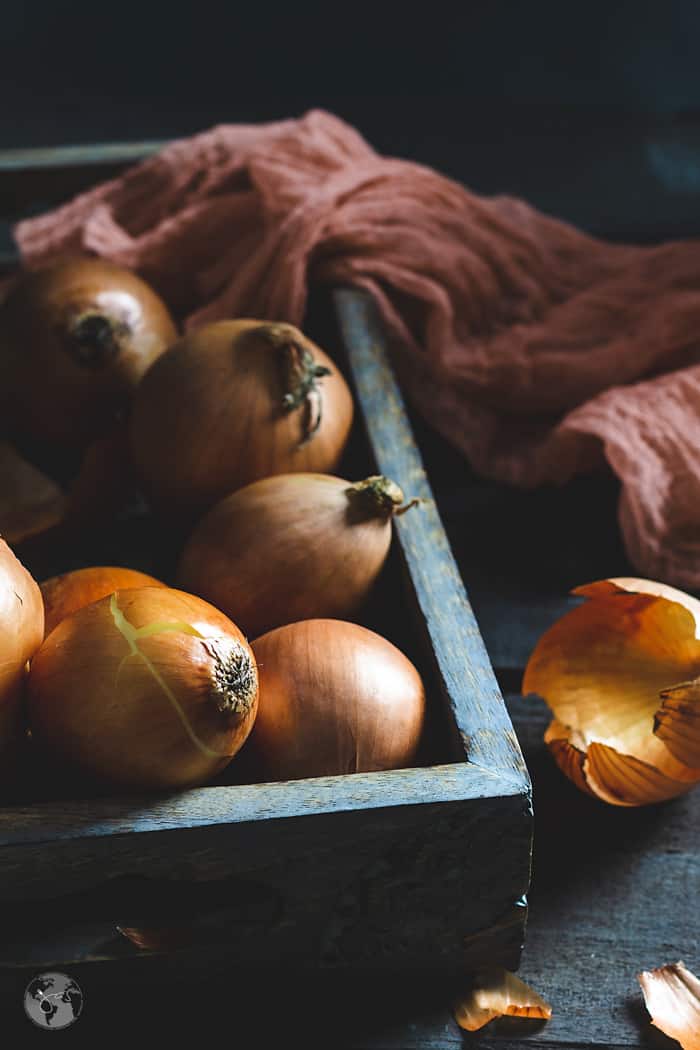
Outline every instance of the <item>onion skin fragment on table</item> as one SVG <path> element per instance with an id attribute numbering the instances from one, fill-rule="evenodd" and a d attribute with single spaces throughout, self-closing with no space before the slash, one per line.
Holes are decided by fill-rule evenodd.
<path id="1" fill-rule="evenodd" d="M 644 971 L 637 976 L 653 1025 L 668 1036 L 678 1041 L 683 1050 L 700 1050 L 700 980 L 680 961 L 675 964 L 666 964 L 650 971 Z"/>
<path id="2" fill-rule="evenodd" d="M 586 599 L 555 622 L 538 642 L 528 662 L 523 681 L 522 694 L 539 694 L 547 703 L 554 716 L 543 738 L 561 770 L 583 791 L 616 806 L 640 806 L 659 802 L 681 795 L 700 781 L 700 601 L 659 582 L 630 578 L 616 578 L 576 587 L 572 594 Z"/>
<path id="3" fill-rule="evenodd" d="M 475 1032 L 495 1020 L 506 1017 L 545 1021 L 551 1018 L 552 1008 L 537 992 L 514 974 L 502 968 L 493 968 L 477 973 L 469 990 L 455 1003 L 453 1013 L 458 1025 L 466 1031 Z"/>

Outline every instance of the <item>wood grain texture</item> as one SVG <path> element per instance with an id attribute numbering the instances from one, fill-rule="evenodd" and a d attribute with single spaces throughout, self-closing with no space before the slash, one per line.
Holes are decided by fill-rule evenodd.
<path id="1" fill-rule="evenodd" d="M 463 762 L 424 769 L 402 770 L 276 783 L 198 788 L 165 796 L 127 796 L 17 805 L 0 810 L 0 848 L 80 839 L 177 830 L 190 827 L 211 828 L 293 817 L 306 817 L 347 811 L 491 797 L 501 793 L 503 786 L 499 775 Z"/>
<path id="2" fill-rule="evenodd" d="M 430 642 L 441 686 L 470 762 L 501 773 L 526 791 L 530 789 L 527 771 L 487 653 L 448 542 L 418 448 L 414 442 L 404 402 L 388 360 L 385 339 L 374 303 L 367 294 L 348 289 L 336 291 L 335 297 L 351 374 L 361 403 L 369 440 L 379 472 L 398 482 L 408 499 L 417 498 L 425 501 L 420 507 L 396 520 L 395 525 L 415 596 Z"/>
<path id="3" fill-rule="evenodd" d="M 179 919 L 188 894 L 173 895 L 171 916 L 156 907 L 147 882 L 138 887 L 133 875 L 144 874 L 164 880 L 226 878 L 225 894 L 213 887 L 217 908 L 201 892 L 192 909 L 194 932 L 190 968 L 207 965 L 207 946 L 230 965 L 283 958 L 328 966 L 432 966 L 442 969 L 464 965 L 487 952 L 518 965 L 524 915 L 512 913 L 528 887 L 530 846 L 529 803 L 520 795 L 504 798 L 356 811 L 226 827 L 115 836 L 108 845 L 112 880 L 125 873 L 131 877 L 130 893 L 120 896 L 107 887 L 92 896 L 92 912 L 82 918 L 89 928 L 96 912 L 106 925 L 96 936 L 102 940 L 116 924 L 150 925 Z M 98 955 L 94 941 L 84 943 L 77 956 L 65 957 L 66 937 L 76 951 L 75 923 L 80 924 L 80 903 L 74 894 L 98 871 L 103 882 L 105 867 L 99 849 L 105 840 L 87 839 L 5 849 L 3 856 L 3 937 L 1 965 L 36 965 L 36 952 L 26 948 L 42 940 L 45 964 L 65 965 Z M 41 892 L 41 921 L 35 921 L 37 901 L 22 905 L 10 898 L 31 898 Z M 54 872 L 54 893 L 46 900 L 47 877 L 42 868 Z M 496 852 L 492 847 L 494 826 L 502 832 L 502 843 Z M 63 904 L 60 896 L 70 891 L 74 896 Z"/>

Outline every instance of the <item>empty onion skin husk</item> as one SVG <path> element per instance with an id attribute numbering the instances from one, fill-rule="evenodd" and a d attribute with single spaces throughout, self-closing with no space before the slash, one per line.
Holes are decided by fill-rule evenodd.
<path id="1" fill-rule="evenodd" d="M 0 392 L 5 430 L 12 436 L 79 449 L 101 434 L 128 410 L 133 391 L 152 362 L 176 337 L 176 328 L 164 303 L 144 281 L 128 270 L 103 260 L 82 257 L 63 261 L 26 274 L 17 281 L 0 309 Z"/>
<path id="2" fill-rule="evenodd" d="M 110 566 L 95 566 L 76 570 L 49 578 L 40 584 L 44 607 L 45 622 L 44 633 L 46 637 L 64 619 L 83 607 L 111 594 L 115 591 L 147 587 L 164 587 L 165 585 L 153 577 L 133 569 Z"/>
<path id="3" fill-rule="evenodd" d="M 654 581 L 618 577 L 579 587 L 573 592 L 587 600 L 563 616 L 541 637 L 527 664 L 522 692 L 539 694 L 548 702 L 554 716 L 544 738 L 561 769 L 579 788 L 612 805 L 629 806 L 652 804 L 683 794 L 700 780 L 700 603 L 693 597 Z"/>
<path id="4" fill-rule="evenodd" d="M 638 980 L 641 986 L 646 1006 L 654 1025 L 669 1037 L 678 1041 L 683 1050 L 700 1050 L 700 980 L 680 961 L 674 964 L 669 964 L 638 974 Z"/>
<path id="5" fill-rule="evenodd" d="M 32 449 L 43 465 L 40 469 L 7 442 L 0 442 L 0 484 L 2 488 L 0 507 L 0 533 L 31 562 L 54 564 L 66 557 L 72 557 L 84 536 L 96 528 L 102 527 L 128 506 L 137 493 L 126 437 L 126 427 L 122 423 L 89 443 L 78 457 L 57 466 L 49 450 Z"/>
<path id="6" fill-rule="evenodd" d="M 338 368 L 323 351 L 290 324 L 246 320 L 219 321 L 193 331 L 178 341 L 147 373 L 135 399 L 130 429 L 132 457 L 145 492 L 156 507 L 192 518 L 238 488 L 264 477 L 289 472 L 329 472 L 336 468 L 348 437 L 353 417 L 352 396 Z"/>
<path id="7" fill-rule="evenodd" d="M 153 587 L 115 592 L 63 619 L 45 640 L 32 662 L 28 682 L 28 714 L 33 739 L 55 760 L 86 775 L 91 782 L 131 789 L 183 788 L 206 782 L 229 763 L 249 734 L 257 711 L 258 682 L 254 659 L 244 636 L 228 618 L 199 598 L 169 588 Z"/>
<path id="8" fill-rule="evenodd" d="M 238 623 L 251 638 L 289 622 L 311 618 L 348 618 L 366 599 L 386 560 L 392 537 L 392 516 L 402 512 L 403 493 L 391 480 L 379 476 L 354 484 L 334 476 L 311 473 L 278 475 L 254 483 L 223 499 L 200 521 L 185 546 L 178 567 L 179 586 L 210 601 Z"/>
<path id="9" fill-rule="evenodd" d="M 327 619 L 314 619 L 287 625 L 267 633 L 252 644 L 260 675 L 261 705 L 248 749 L 251 764 L 261 778 L 275 781 L 403 768 L 409 766 L 416 760 L 425 718 L 425 694 L 420 674 L 404 654 L 384 638 L 356 624 Z"/>
<path id="10" fill-rule="evenodd" d="M 23 746 L 25 723 L 23 705 L 23 690 L 26 679 L 27 665 L 41 645 L 44 629 L 44 609 L 39 585 L 16 557 L 4 540 L 0 539 L 0 780 L 4 781 L 12 778 Z"/>

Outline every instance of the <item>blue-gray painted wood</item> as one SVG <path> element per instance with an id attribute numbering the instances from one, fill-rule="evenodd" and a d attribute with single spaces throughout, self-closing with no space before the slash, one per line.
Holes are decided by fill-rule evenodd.
<path id="1" fill-rule="evenodd" d="M 34 966 L 38 958 L 32 944 L 41 943 L 45 965 L 73 964 L 95 954 L 95 921 L 101 939 L 119 924 L 166 930 L 186 924 L 187 957 L 195 969 L 207 963 L 211 949 L 234 966 L 286 959 L 329 967 L 357 965 L 387 968 L 431 966 L 456 970 L 490 961 L 514 968 L 519 962 L 525 915 L 521 900 L 529 881 L 530 828 L 527 801 L 518 796 L 393 807 L 152 832 L 23 843 L 2 848 L 0 921 L 3 931 L 0 968 Z M 124 952 L 109 950 L 100 955 L 118 959 Z M 502 837 L 494 850 L 494 827 Z M 207 889 L 195 889 L 200 881 L 207 881 Z M 80 900 L 87 893 L 89 908 Z"/>
<path id="2" fill-rule="evenodd" d="M 390 477 L 401 486 L 407 498 L 418 497 L 426 502 L 395 520 L 396 529 L 421 617 L 426 629 L 443 692 L 470 761 L 488 769 L 501 771 L 508 779 L 518 778 L 524 791 L 530 790 L 525 764 L 438 511 L 419 451 L 414 441 L 403 398 L 391 368 L 385 338 L 374 303 L 367 293 L 341 288 L 335 295 L 350 370 L 362 408 L 370 444 L 379 472 Z"/>
<path id="3" fill-rule="evenodd" d="M 509 784 L 498 774 L 466 762 L 422 768 L 264 784 L 206 787 L 184 791 L 165 797 L 108 797 L 16 805 L 0 809 L 0 847 L 170 830 L 231 825 L 351 811 L 504 797 L 520 795 L 521 787 L 515 779 Z"/>
<path id="4" fill-rule="evenodd" d="M 92 166 L 109 165 L 127 165 L 145 159 L 167 143 L 159 140 L 140 142 L 99 143 L 87 145 L 71 145 L 43 148 L 10 149 L 0 151 L 0 176 L 6 172 L 19 172 L 25 175 L 29 171 L 46 171 L 50 177 L 55 178 L 58 169 L 69 168 L 84 168 Z"/>

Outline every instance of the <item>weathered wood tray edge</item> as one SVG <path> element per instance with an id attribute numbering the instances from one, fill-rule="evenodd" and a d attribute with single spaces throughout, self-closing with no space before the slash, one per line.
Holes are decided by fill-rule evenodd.
<path id="1" fill-rule="evenodd" d="M 349 288 L 336 290 L 334 296 L 350 370 L 361 405 L 370 445 L 379 471 L 397 481 L 405 493 L 425 501 L 419 514 L 396 519 L 395 525 L 417 604 L 428 633 L 435 663 L 469 766 L 479 766 L 503 778 L 504 783 L 528 792 L 530 788 L 528 773 L 492 667 L 438 511 L 390 358 L 378 312 L 369 294 Z"/>

